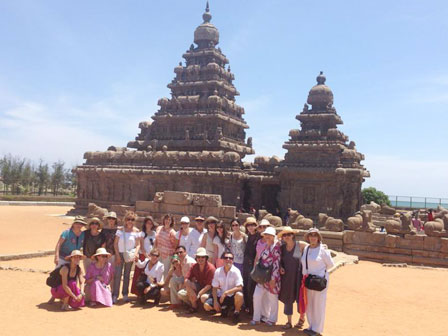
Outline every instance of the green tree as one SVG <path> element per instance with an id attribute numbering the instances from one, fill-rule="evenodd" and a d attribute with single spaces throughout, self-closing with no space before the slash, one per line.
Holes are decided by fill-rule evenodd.
<path id="1" fill-rule="evenodd" d="M 368 187 L 370 188 L 364 188 L 362 191 L 363 203 L 366 204 L 370 203 L 372 201 L 378 204 L 385 204 L 389 206 L 392 206 L 388 197 L 384 192 L 380 191 L 373 187 Z"/>
<path id="2" fill-rule="evenodd" d="M 59 190 L 64 184 L 66 174 L 65 173 L 65 167 L 64 169 L 65 164 L 63 161 L 59 161 L 52 164 L 53 171 L 51 175 L 51 185 L 53 192 L 54 197 L 58 194 Z"/>
<path id="3" fill-rule="evenodd" d="M 39 166 L 37 168 L 36 173 L 36 177 L 38 188 L 38 196 L 42 195 L 42 193 L 46 194 L 46 191 L 49 183 L 50 177 L 49 168 L 48 164 L 44 164 L 42 158 L 39 162 Z"/>

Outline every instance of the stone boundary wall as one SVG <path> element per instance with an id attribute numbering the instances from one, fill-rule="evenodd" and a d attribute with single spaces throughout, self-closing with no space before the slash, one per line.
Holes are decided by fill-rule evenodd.
<path id="1" fill-rule="evenodd" d="M 55 202 L 35 201 L 0 201 L 0 206 L 51 206 L 75 206 L 75 202 Z"/>
<path id="2" fill-rule="evenodd" d="M 372 233 L 347 230 L 343 232 L 329 232 L 321 231 L 324 244 L 327 244 L 330 249 L 357 256 L 361 259 L 387 263 L 401 263 L 439 267 L 448 267 L 448 238 L 436 237 L 431 237 L 420 235 L 406 235 L 402 236 L 376 232 Z M 303 240 L 305 230 L 296 230 L 296 239 Z"/>

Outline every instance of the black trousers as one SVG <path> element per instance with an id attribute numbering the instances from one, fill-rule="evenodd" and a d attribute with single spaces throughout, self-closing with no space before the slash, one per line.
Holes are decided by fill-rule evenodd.
<path id="1" fill-rule="evenodd" d="M 136 287 L 139 299 L 144 302 L 148 300 L 154 300 L 157 305 L 160 300 L 161 294 L 161 288 L 157 286 L 152 288 L 147 292 L 149 293 L 144 294 L 144 290 L 151 285 L 146 282 L 137 282 Z"/>
<path id="2" fill-rule="evenodd" d="M 256 284 L 252 279 L 250 276 L 250 274 L 252 270 L 254 265 L 253 262 L 248 262 L 244 261 L 243 264 L 243 285 L 244 283 L 243 290 L 244 302 L 245 306 L 249 309 L 252 314 L 253 310 L 253 295 L 255 290 Z"/>

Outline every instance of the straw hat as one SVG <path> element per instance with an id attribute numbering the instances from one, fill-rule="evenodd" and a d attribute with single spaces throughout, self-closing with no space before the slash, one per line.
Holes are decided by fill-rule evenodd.
<path id="1" fill-rule="evenodd" d="M 261 233 L 262 236 L 267 235 L 271 235 L 275 237 L 276 235 L 276 231 L 274 227 L 268 227 L 264 230 L 265 231 Z"/>
<path id="2" fill-rule="evenodd" d="M 205 224 L 208 224 L 210 222 L 214 222 L 218 223 L 219 221 L 216 217 L 212 216 L 210 216 L 205 220 Z"/>
<path id="3" fill-rule="evenodd" d="M 319 242 L 322 242 L 322 236 L 320 232 L 317 228 L 310 228 L 304 235 L 304 240 L 308 242 L 309 244 L 309 240 L 308 238 L 311 233 L 317 233 L 317 234 L 319 238 Z"/>
<path id="4" fill-rule="evenodd" d="M 111 211 L 112 212 L 109 212 L 106 217 L 106 218 L 110 218 L 117 219 L 117 217 L 116 213 Z"/>
<path id="5" fill-rule="evenodd" d="M 259 222 L 259 226 L 267 226 L 271 227 L 272 226 L 270 222 L 266 219 L 262 219 L 260 223 Z"/>
<path id="6" fill-rule="evenodd" d="M 295 234 L 294 230 L 289 226 L 284 227 L 283 229 L 278 235 L 279 238 L 282 238 L 284 234 L 288 234 L 290 233 Z"/>
<path id="7" fill-rule="evenodd" d="M 89 219 L 88 222 L 88 224 L 89 228 L 91 224 L 95 222 L 99 223 L 99 229 L 102 229 L 102 224 L 101 220 L 97 217 L 93 217 Z"/>
<path id="8" fill-rule="evenodd" d="M 200 216 L 198 216 L 193 220 L 198 221 L 204 221 L 205 219 L 205 218 L 199 215 Z"/>
<path id="9" fill-rule="evenodd" d="M 185 216 L 183 216 L 180 221 L 180 223 L 188 223 L 189 225 L 190 221 L 189 217 Z"/>
<path id="10" fill-rule="evenodd" d="M 246 226 L 248 224 L 255 224 L 257 227 L 257 222 L 255 217 L 247 217 L 243 225 Z"/>
<path id="11" fill-rule="evenodd" d="M 207 253 L 205 248 L 201 247 L 199 247 L 196 252 L 196 257 L 208 257 Z"/>
<path id="12" fill-rule="evenodd" d="M 97 249 L 95 254 L 90 257 L 93 259 L 97 256 L 101 255 L 105 255 L 110 256 L 111 254 L 107 252 L 107 250 L 105 248 L 101 247 Z"/>
<path id="13" fill-rule="evenodd" d="M 86 221 L 85 221 L 84 217 L 80 216 L 76 216 L 72 224 L 78 223 L 83 225 L 87 225 Z"/>
<path id="14" fill-rule="evenodd" d="M 83 259 L 87 257 L 80 252 L 82 251 L 77 250 L 73 250 L 70 255 L 65 257 L 64 259 L 68 261 L 69 260 L 73 257 L 76 256 L 80 256 L 82 260 Z"/>

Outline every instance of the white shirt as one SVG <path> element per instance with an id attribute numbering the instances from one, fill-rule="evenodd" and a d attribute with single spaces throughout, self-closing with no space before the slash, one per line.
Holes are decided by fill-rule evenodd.
<path id="1" fill-rule="evenodd" d="M 185 247 L 187 252 L 188 253 L 190 245 L 191 245 L 191 240 L 188 239 L 190 235 L 193 230 L 192 228 L 188 228 L 188 234 L 186 235 L 181 235 L 182 231 L 183 230 L 179 230 L 176 234 L 176 239 L 178 239 L 179 241 L 179 237 L 180 235 L 180 239 L 179 245 L 181 245 Z"/>
<path id="2" fill-rule="evenodd" d="M 119 237 L 118 247 L 120 253 L 124 253 L 126 251 L 131 251 L 135 249 L 136 243 L 140 236 L 140 232 L 136 231 L 129 232 L 125 232 L 122 230 L 117 230 L 116 232 L 116 236 Z M 123 238 L 123 234 L 124 232 L 124 236 Z"/>
<path id="3" fill-rule="evenodd" d="M 218 289 L 217 293 L 218 297 L 222 296 L 223 292 L 238 286 L 243 286 L 243 279 L 240 270 L 233 265 L 232 266 L 226 275 L 226 273 L 223 266 L 216 269 L 212 282 L 212 286 Z"/>
<path id="4" fill-rule="evenodd" d="M 144 272 L 147 276 L 147 283 L 153 284 L 153 279 L 157 281 L 155 282 L 160 282 L 163 280 L 164 272 L 164 266 L 159 260 L 150 270 L 149 267 L 150 267 L 149 258 L 147 258 L 143 261 L 140 261 L 140 260 L 136 262 L 137 267 L 142 268 L 144 268 Z"/>
<path id="5" fill-rule="evenodd" d="M 202 229 L 204 230 L 200 233 L 195 227 L 190 233 L 188 236 L 187 244 L 189 247 L 187 251 L 187 253 L 190 257 L 194 258 L 196 254 L 197 249 L 199 248 L 203 238 L 204 234 L 207 233 L 207 229 Z"/>
<path id="6" fill-rule="evenodd" d="M 222 244 L 220 239 L 219 236 L 215 236 L 213 240 L 213 244 L 217 245 L 218 249 L 218 252 L 216 256 L 214 256 L 218 259 L 221 259 L 222 254 L 225 250 L 227 244 L 228 246 L 229 241 L 230 240 L 226 238 L 225 241 L 225 245 Z"/>
<path id="7" fill-rule="evenodd" d="M 312 248 L 306 247 L 303 252 L 301 260 L 302 266 L 302 270 L 303 274 L 310 274 L 317 275 L 322 277 L 325 276 L 328 280 L 328 270 L 334 266 L 334 262 L 333 261 L 329 250 L 324 248 L 320 243 L 316 248 Z M 306 265 L 306 253 L 308 249 L 308 271 Z"/>
<path id="8" fill-rule="evenodd" d="M 147 254 L 149 254 L 154 246 L 156 237 L 156 235 L 154 231 L 150 231 L 146 238 L 144 232 L 140 232 L 140 236 L 143 240 L 143 242 L 142 246 Z M 143 253 L 143 249 L 141 248 L 140 250 L 142 254 Z"/>
<path id="9" fill-rule="evenodd" d="M 187 255 L 186 255 L 184 259 L 181 263 L 182 276 L 183 274 L 184 278 L 186 278 L 191 268 L 196 262 L 196 260 L 191 257 Z"/>

